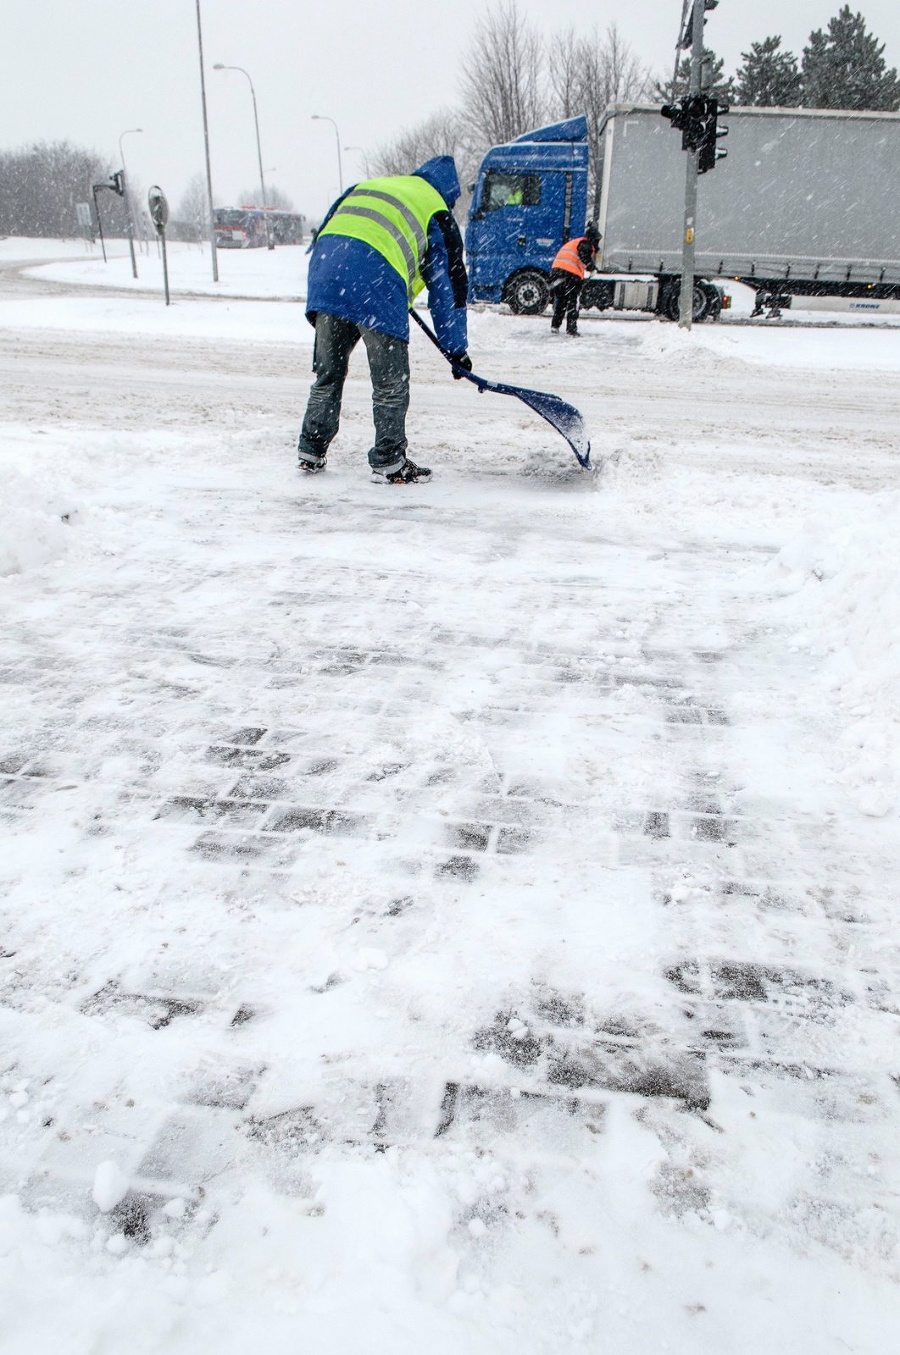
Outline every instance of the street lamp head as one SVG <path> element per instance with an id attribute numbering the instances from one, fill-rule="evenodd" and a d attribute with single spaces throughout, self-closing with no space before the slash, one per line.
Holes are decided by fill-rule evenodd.
<path id="1" fill-rule="evenodd" d="M 323 120 L 330 121 L 334 129 L 337 150 L 340 191 L 343 195 L 343 179 L 341 161 L 341 139 L 338 125 L 334 118 L 327 115 L 321 115 L 315 114 L 311 116 L 312 120 Z"/>
<path id="2" fill-rule="evenodd" d="M 216 63 L 213 68 L 215 70 L 221 70 L 226 69 L 225 65 L 222 63 Z"/>
<path id="3" fill-rule="evenodd" d="M 123 141 L 125 136 L 136 133 L 143 133 L 143 128 L 133 128 L 131 129 L 127 129 L 121 133 L 118 139 L 120 155 L 124 165 L 124 154 Z"/>

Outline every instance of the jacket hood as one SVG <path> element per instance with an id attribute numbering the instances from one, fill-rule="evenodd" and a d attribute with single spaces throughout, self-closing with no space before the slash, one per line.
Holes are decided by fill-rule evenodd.
<path id="1" fill-rule="evenodd" d="M 412 172 L 416 176 L 421 177 L 433 187 L 443 198 L 449 208 L 453 207 L 460 195 L 461 190 L 454 158 L 448 155 L 442 155 L 430 159 Z"/>

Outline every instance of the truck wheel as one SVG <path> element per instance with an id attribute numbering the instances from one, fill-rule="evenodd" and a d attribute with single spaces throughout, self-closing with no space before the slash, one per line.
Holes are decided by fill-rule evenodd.
<path id="1" fill-rule="evenodd" d="M 537 315 L 544 311 L 549 300 L 549 288 L 546 278 L 538 271 L 524 271 L 511 278 L 506 286 L 504 298 L 514 314 Z"/>
<path id="2" fill-rule="evenodd" d="M 722 294 L 718 287 L 708 281 L 703 284 L 707 293 L 709 304 L 709 309 L 706 318 L 712 321 L 719 321 L 723 307 L 723 299 Z"/>
<path id="3" fill-rule="evenodd" d="M 708 316 L 712 307 L 711 299 L 707 290 L 701 282 L 694 282 L 693 299 L 692 323 L 702 323 Z M 678 322 L 680 310 L 680 279 L 667 292 L 663 305 L 663 312 L 668 319 Z"/>

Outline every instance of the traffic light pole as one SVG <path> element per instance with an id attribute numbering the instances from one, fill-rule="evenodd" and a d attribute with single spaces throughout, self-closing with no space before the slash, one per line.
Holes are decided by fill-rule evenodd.
<path id="1" fill-rule="evenodd" d="M 104 263 L 108 262 L 107 257 L 102 222 L 97 195 L 99 189 L 107 186 L 106 185 L 92 185 L 92 192 L 98 225 L 98 231 L 100 239 L 103 259 Z"/>
<path id="2" fill-rule="evenodd" d="M 699 150 L 689 150 L 687 154 L 682 272 L 679 313 L 679 327 L 690 330 L 692 325 L 695 260 L 695 228 L 699 158 Z M 694 0 L 692 16 L 690 95 L 696 95 L 701 92 L 702 80 L 703 37 L 705 13 L 705 0 Z"/>
<path id="3" fill-rule="evenodd" d="M 109 181 L 92 186 L 92 192 L 98 224 L 104 263 L 108 262 L 106 253 L 102 222 L 97 194 L 101 190 L 105 189 L 113 192 L 120 196 L 125 196 L 125 186 L 124 171 L 117 171 L 111 177 Z"/>

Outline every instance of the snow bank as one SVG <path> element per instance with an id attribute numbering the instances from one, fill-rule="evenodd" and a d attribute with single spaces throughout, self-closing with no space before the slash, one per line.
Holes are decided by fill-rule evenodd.
<path id="1" fill-rule="evenodd" d="M 816 681 L 835 694 L 840 711 L 851 718 L 837 746 L 838 765 L 860 811 L 879 817 L 896 808 L 900 793 L 900 537 L 897 533 L 900 494 L 879 495 L 838 524 L 814 520 L 780 552 L 773 564 L 779 590 L 788 596 L 780 605 L 799 629 L 793 640 L 796 651 L 810 650 L 823 656 L 822 670 Z"/>
<path id="2" fill-rule="evenodd" d="M 3 506 L 0 512 L 0 577 L 21 573 L 40 566 L 62 555 L 68 547 L 70 527 L 75 511 L 69 490 L 43 477 L 30 477 L 10 466 L 0 466 L 0 500 Z"/>
<path id="3" fill-rule="evenodd" d="M 271 252 L 265 249 L 241 250 L 217 250 L 218 282 L 212 282 L 210 246 L 169 241 L 166 247 L 171 293 L 265 299 L 297 299 L 305 295 L 308 263 L 306 245 L 280 246 Z M 49 249 L 43 254 L 12 253 L 15 259 L 52 257 L 54 261 L 28 271 L 29 275 L 58 282 L 131 291 L 163 293 L 162 260 L 154 241 L 146 253 L 138 251 L 136 258 L 138 278 L 133 277 L 127 247 L 124 256 L 118 248 L 109 251 L 106 264 L 97 248 L 85 256 L 85 245 L 80 246 L 81 256 L 61 247 L 56 254 Z M 47 246 L 52 242 L 36 242 Z"/>
<path id="4" fill-rule="evenodd" d="M 102 259 L 100 245 L 92 245 L 83 239 L 64 239 L 9 236 L 0 238 L 0 262 L 23 262 L 27 261 L 71 259 L 80 260 L 88 257 Z M 125 240 L 106 241 L 107 252 L 110 257 L 120 256 L 128 259 L 128 246 Z"/>
<path id="5" fill-rule="evenodd" d="M 641 356 L 690 370 L 692 376 L 703 375 L 706 364 L 714 364 L 720 373 L 722 363 L 747 363 L 775 368 L 872 372 L 896 371 L 900 366 L 900 343 L 886 337 L 900 326 L 900 317 L 893 315 L 868 320 L 841 314 L 839 327 L 833 315 L 823 313 L 819 316 L 803 314 L 802 323 L 776 328 L 730 325 L 726 322 L 696 326 L 689 332 L 672 325 L 649 325 L 641 332 Z"/>

